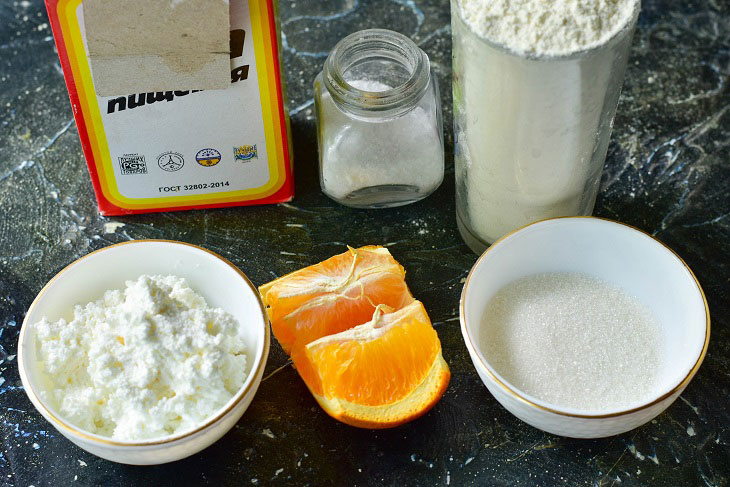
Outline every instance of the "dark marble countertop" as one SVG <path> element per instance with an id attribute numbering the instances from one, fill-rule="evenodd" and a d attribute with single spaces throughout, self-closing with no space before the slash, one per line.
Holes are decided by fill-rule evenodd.
<path id="1" fill-rule="evenodd" d="M 3 0 L 0 4 L 0 314 L 0 485 L 123 485 L 180 480 L 201 484 L 424 485 L 728 485 L 730 474 L 730 89 L 730 4 L 725 0 L 648 0 L 643 3 L 595 214 L 633 224 L 659 238 L 685 258 L 704 286 L 713 319 L 711 344 L 704 365 L 679 400 L 651 423 L 625 434 L 601 440 L 573 440 L 546 434 L 514 418 L 493 399 L 476 374 L 460 335 L 457 305 L 463 280 L 476 258 L 462 242 L 455 225 L 453 164 L 450 157 L 441 189 L 422 202 L 397 209 L 364 212 L 339 206 L 319 192 L 311 84 L 330 48 L 345 34 L 368 27 L 387 27 L 410 35 L 429 55 L 442 87 L 448 153 L 452 151 L 449 2 L 434 0 L 286 0 L 281 3 L 284 57 L 295 151 L 296 197 L 291 204 L 105 218 L 98 214 L 45 11 L 41 0 Z M 258 284 L 343 251 L 344 245 L 383 244 L 406 267 L 411 291 L 426 304 L 454 376 L 444 397 L 430 413 L 409 425 L 386 431 L 357 430 L 330 419 L 316 404 L 277 343 L 273 344 L 264 379 L 252 404 L 235 428 L 209 449 L 174 464 L 151 467 L 122 466 L 92 456 L 64 439 L 33 408 L 21 387 L 15 355 L 18 332 L 26 309 L 43 284 L 65 265 L 92 250 L 128 239 L 171 238 L 204 246 L 228 258 Z M 109 221 L 125 223 L 113 233 L 104 232 Z"/>

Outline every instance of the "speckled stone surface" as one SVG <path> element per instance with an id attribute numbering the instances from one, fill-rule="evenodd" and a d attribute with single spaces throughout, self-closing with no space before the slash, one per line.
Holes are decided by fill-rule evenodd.
<path id="1" fill-rule="evenodd" d="M 408 34 L 429 54 L 442 86 L 447 149 L 451 153 L 450 34 L 448 2 L 436 0 L 288 0 L 281 3 L 285 71 L 289 90 L 296 169 L 296 198 L 291 204 L 106 219 L 98 215 L 42 1 L 0 1 L 0 430 L 0 485 L 128 485 L 150 483 L 345 485 L 689 485 L 726 486 L 730 477 L 730 169 L 730 5 L 726 0 L 654 0 L 644 1 L 595 213 L 632 224 L 662 239 L 688 262 L 703 284 L 713 317 L 712 340 L 704 366 L 679 400 L 652 423 L 624 435 L 590 442 L 550 436 L 519 421 L 498 405 L 480 381 L 470 361 L 459 331 L 457 304 L 463 279 L 476 258 L 461 241 L 455 226 L 453 164 L 449 158 L 444 183 L 436 193 L 420 203 L 393 210 L 359 211 L 338 206 L 320 193 L 318 186 L 311 83 L 333 44 L 347 33 L 370 27 L 386 27 Z M 230 259 L 257 284 L 343 251 L 345 245 L 384 244 L 406 268 L 412 292 L 425 303 L 439 334 L 454 377 L 442 401 L 425 417 L 397 429 L 377 432 L 354 429 L 332 420 L 321 411 L 291 366 L 277 343 L 273 345 L 264 382 L 249 410 L 231 432 L 207 450 L 172 465 L 136 468 L 103 461 L 73 446 L 46 423 L 29 402 L 20 384 L 15 356 L 19 325 L 36 292 L 61 268 L 87 252 L 120 241 L 142 238 L 176 239 L 204 246 Z M 104 233 L 109 220 L 125 223 L 113 233 Z"/>

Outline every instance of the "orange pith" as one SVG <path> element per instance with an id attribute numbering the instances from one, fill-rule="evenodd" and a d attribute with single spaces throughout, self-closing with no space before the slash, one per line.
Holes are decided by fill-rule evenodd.
<path id="1" fill-rule="evenodd" d="M 273 332 L 286 353 L 290 353 L 295 346 L 303 346 L 321 337 L 345 330 L 369 320 L 378 304 L 382 304 L 398 309 L 412 302 L 413 298 L 404 281 L 405 272 L 385 248 L 376 246 L 368 246 L 357 249 L 349 248 L 347 252 L 282 277 L 260 287 L 260 291 L 268 310 Z"/>
<path id="2" fill-rule="evenodd" d="M 323 338 L 302 347 L 296 347 L 291 356 L 302 378 L 324 410 L 337 419 L 351 425 L 372 428 L 390 427 L 412 420 L 428 411 L 444 393 L 450 377 L 448 367 L 442 358 L 440 342 L 423 306 L 418 300 L 399 310 L 378 309 L 370 322 L 340 333 Z"/>

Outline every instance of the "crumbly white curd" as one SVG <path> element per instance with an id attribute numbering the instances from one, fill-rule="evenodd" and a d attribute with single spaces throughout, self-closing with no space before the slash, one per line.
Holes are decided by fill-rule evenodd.
<path id="1" fill-rule="evenodd" d="M 191 289 L 184 279 L 174 276 L 143 276 L 134 281 L 127 281 L 125 290 L 108 290 L 99 301 L 75 306 L 72 320 L 52 322 L 44 319 L 34 325 L 39 357 L 50 383 L 42 397 L 53 405 L 65 420 L 87 431 L 120 440 L 137 440 L 164 437 L 196 427 L 224 405 L 241 387 L 246 377 L 247 343 L 235 318 L 220 308 L 210 308 L 203 297 Z"/>

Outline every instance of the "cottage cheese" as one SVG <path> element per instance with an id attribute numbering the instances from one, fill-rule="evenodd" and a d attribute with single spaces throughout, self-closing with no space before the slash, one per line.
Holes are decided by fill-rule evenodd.
<path id="1" fill-rule="evenodd" d="M 247 344 L 234 317 L 221 309 L 209 307 L 203 297 L 192 290 L 184 279 L 174 276 L 143 276 L 134 281 L 127 281 L 125 290 L 109 290 L 99 301 L 75 306 L 73 320 L 50 322 L 45 319 L 35 324 L 38 354 L 49 379 L 49 386 L 43 396 L 65 420 L 87 431 L 120 440 L 136 440 L 162 437 L 196 427 L 223 406 L 241 387 L 246 377 L 246 358 Z"/>

